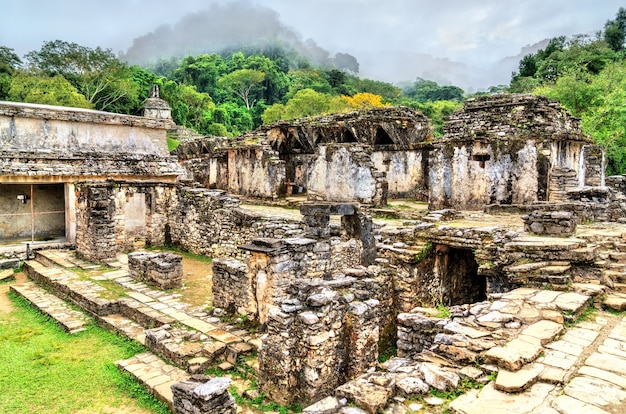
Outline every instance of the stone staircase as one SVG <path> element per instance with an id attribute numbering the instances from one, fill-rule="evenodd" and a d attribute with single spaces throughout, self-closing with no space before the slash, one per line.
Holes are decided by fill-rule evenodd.
<path id="1" fill-rule="evenodd" d="M 25 262 L 25 270 L 32 282 L 10 286 L 14 291 L 28 300 L 43 312 L 56 319 L 69 332 L 78 332 L 90 320 L 83 313 L 73 310 L 64 301 L 71 303 L 92 316 L 101 327 L 142 344 L 151 352 L 118 362 L 118 367 L 127 371 L 140 381 L 160 399 L 172 406 L 170 385 L 216 365 L 225 370 L 235 367 L 239 356 L 254 352 L 262 342 L 244 330 L 239 330 L 209 315 L 206 310 L 194 307 L 180 300 L 180 294 L 155 289 L 130 277 L 126 263 L 112 262 L 105 267 L 85 262 L 75 257 L 72 251 L 64 250 L 37 251 L 35 259 Z"/>
<path id="2" fill-rule="evenodd" d="M 31 282 L 27 282 L 17 285 L 10 285 L 10 291 L 25 299 L 38 309 L 42 313 L 55 320 L 68 333 L 73 334 L 84 331 L 86 325 L 90 322 L 84 313 L 73 309 L 66 303 L 54 295 L 48 293 L 43 289 Z"/>

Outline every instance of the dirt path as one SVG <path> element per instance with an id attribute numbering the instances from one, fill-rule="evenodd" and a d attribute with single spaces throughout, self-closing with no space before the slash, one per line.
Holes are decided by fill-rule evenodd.
<path id="1" fill-rule="evenodd" d="M 21 283 L 27 280 L 26 274 L 21 272 L 16 274 L 15 275 L 15 281 L 10 282 L 6 283 L 0 284 L 0 313 L 8 313 L 12 311 L 14 307 L 12 303 L 8 297 L 9 287 L 12 283 Z"/>

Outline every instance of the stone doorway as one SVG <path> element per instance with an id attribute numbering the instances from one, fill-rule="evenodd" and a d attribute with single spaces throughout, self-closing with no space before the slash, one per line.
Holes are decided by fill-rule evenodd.
<path id="1" fill-rule="evenodd" d="M 32 242 L 65 239 L 66 233 L 65 184 L 0 184 L 0 244 L 12 244 L 22 242 Z"/>
<path id="2" fill-rule="evenodd" d="M 439 277 L 441 285 L 441 293 L 440 300 L 442 304 L 448 306 L 479 302 L 486 299 L 486 278 L 478 275 L 478 265 L 475 259 L 473 251 L 469 249 L 464 249 L 440 244 L 435 246 L 436 257 L 435 262 L 435 270 Z"/>

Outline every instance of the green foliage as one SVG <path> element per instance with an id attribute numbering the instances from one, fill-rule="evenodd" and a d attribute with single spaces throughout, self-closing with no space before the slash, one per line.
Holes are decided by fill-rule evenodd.
<path id="1" fill-rule="evenodd" d="M 59 75 L 50 77 L 30 75 L 25 73 L 20 73 L 12 78 L 10 89 L 9 88 L 7 99 L 11 101 L 24 102 L 39 104 L 57 105 L 91 109 L 94 106 L 81 94 L 63 77 Z"/>
<path id="2" fill-rule="evenodd" d="M 421 261 L 430 256 L 433 250 L 434 246 L 430 240 L 423 248 L 420 252 L 415 255 L 415 260 L 417 261 Z"/>
<path id="3" fill-rule="evenodd" d="M 626 38 L 626 10 L 621 6 L 616 15 L 615 20 L 608 20 L 605 25 L 604 39 L 611 49 L 617 52 L 624 50 L 624 45 Z"/>
<path id="4" fill-rule="evenodd" d="M 168 149 L 170 152 L 174 151 L 178 146 L 180 143 L 180 141 L 172 138 L 171 137 L 167 137 L 167 141 Z"/>
<path id="5" fill-rule="evenodd" d="M 437 311 L 437 313 L 436 317 L 442 319 L 449 318 L 451 314 L 449 308 L 441 303 L 437 303 L 436 307 Z"/>
<path id="6" fill-rule="evenodd" d="M 110 49 L 97 48 L 93 49 L 59 40 L 45 42 L 40 50 L 29 52 L 25 57 L 28 63 L 29 70 L 34 73 L 42 73 L 48 76 L 61 76 L 68 80 L 97 110 L 107 110 L 124 113 L 136 109 L 138 102 L 138 89 L 132 78 L 133 72 L 126 64 L 119 61 Z"/>
<path id="7" fill-rule="evenodd" d="M 257 98 L 253 97 L 259 93 L 259 88 L 265 77 L 265 73 L 251 69 L 239 69 L 228 74 L 222 77 L 218 80 L 218 85 L 223 88 L 229 91 L 238 97 L 242 99 L 247 109 L 250 110 L 253 105 L 257 102 Z"/>
<path id="8" fill-rule="evenodd" d="M 440 101 L 454 101 L 461 102 L 463 99 L 464 92 L 461 88 L 454 86 L 440 86 L 436 82 L 419 78 L 418 77 L 414 84 L 410 87 L 404 90 L 405 95 L 416 100 L 421 103 Z"/>

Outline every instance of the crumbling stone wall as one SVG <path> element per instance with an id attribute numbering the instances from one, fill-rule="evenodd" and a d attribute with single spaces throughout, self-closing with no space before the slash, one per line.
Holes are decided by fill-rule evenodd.
<path id="1" fill-rule="evenodd" d="M 548 212 L 539 210 L 536 210 L 529 214 L 522 216 L 524 223 L 524 231 L 531 232 L 540 235 L 550 235 L 566 237 L 574 234 L 576 229 L 576 222 L 573 213 L 565 211 Z"/>
<path id="2" fill-rule="evenodd" d="M 286 404 L 297 402 L 309 404 L 331 394 L 335 388 L 354 375 L 358 375 L 376 364 L 379 327 L 377 316 L 378 301 L 368 297 L 369 293 L 359 288 L 356 279 L 339 277 L 333 280 L 305 282 L 292 286 L 291 293 L 282 303 L 280 308 L 276 307 L 270 310 L 267 335 L 259 352 L 259 386 L 273 400 Z"/>
<path id="3" fill-rule="evenodd" d="M 119 252 L 133 250 L 137 244 L 154 246 L 173 245 L 184 250 L 213 257 L 226 256 L 245 258 L 248 254 L 236 247 L 258 237 L 287 237 L 303 235 L 303 225 L 298 221 L 280 217 L 261 220 L 258 214 L 239 208 L 240 200 L 223 191 L 169 184 L 115 181 L 80 183 L 76 185 L 77 199 L 77 252 L 89 260 L 100 261 L 112 258 Z"/>
<path id="4" fill-rule="evenodd" d="M 240 208 L 240 200 L 222 190 L 211 190 L 203 188 L 181 186 L 178 190 L 176 199 L 170 207 L 166 233 L 168 242 L 184 250 L 213 257 L 227 256 L 231 257 L 246 258 L 249 254 L 245 251 L 238 249 L 238 246 L 248 243 L 255 238 L 285 238 L 303 235 L 303 225 L 298 221 L 282 217 L 268 218 L 261 218 L 259 214 Z"/>
<path id="5" fill-rule="evenodd" d="M 114 258 L 117 253 L 134 249 L 136 242 L 156 246 L 165 245 L 165 231 L 173 202 L 176 198 L 176 186 L 164 183 L 152 183 L 107 181 L 105 182 L 85 182 L 76 184 L 77 203 L 76 228 L 77 252 L 88 260 L 98 262 Z M 137 194 L 142 196 L 138 198 L 142 211 L 138 216 L 134 204 L 127 209 L 127 203 Z M 129 216 L 133 216 L 132 222 Z"/>
<path id="6" fill-rule="evenodd" d="M 431 147 L 424 145 L 420 150 L 380 150 L 375 147 L 371 155 L 372 160 L 377 171 L 384 172 L 387 183 L 388 198 L 411 198 L 420 201 L 428 201 L 429 158 L 429 154 Z"/>
<path id="7" fill-rule="evenodd" d="M 261 198 L 275 198 L 296 193 L 307 193 L 311 200 L 342 201 L 357 201 L 379 205 L 386 205 L 388 182 L 391 187 L 393 196 L 424 196 L 426 187 L 427 163 L 428 142 L 432 137 L 432 130 L 426 117 L 408 108 L 390 107 L 275 123 L 226 141 L 214 137 L 182 143 L 177 152 L 193 179 L 209 187 L 224 189 L 235 194 Z M 391 183 L 386 176 L 387 172 L 391 174 Z"/>
<path id="8" fill-rule="evenodd" d="M 112 187 L 104 185 L 92 186 L 83 186 L 77 185 L 77 192 L 81 195 L 77 197 L 78 206 L 77 211 L 77 224 L 76 237 L 78 254 L 88 260 L 98 262 L 115 257 L 118 250 L 116 243 L 116 238 L 114 218 L 115 214 L 114 201 L 114 195 Z"/>
<path id="9" fill-rule="evenodd" d="M 589 182 L 598 181 L 598 153 L 590 149 L 585 157 L 583 149 L 592 140 L 581 133 L 578 120 L 571 117 L 557 102 L 531 95 L 498 95 L 467 100 L 463 109 L 450 117 L 444 128 L 444 137 L 435 144 L 429 162 L 430 209 L 453 208 L 464 210 L 479 210 L 489 204 L 527 204 L 539 201 L 558 200 L 559 193 L 586 183 L 585 174 L 590 173 Z M 590 163 L 589 168 L 584 168 L 585 161 Z"/>
<path id="10" fill-rule="evenodd" d="M 150 284 L 162 289 L 167 289 L 180 288 L 182 285 L 182 256 L 167 252 L 163 253 L 133 252 L 128 255 L 129 274 L 136 280 Z"/>
<path id="11" fill-rule="evenodd" d="M 349 144 L 334 144 L 322 145 L 317 148 L 318 155 L 309 167 L 307 185 L 307 198 L 312 201 L 357 202 L 381 206 L 387 204 L 387 184 L 385 172 L 377 171 L 371 159 L 371 147 L 351 143 Z"/>

